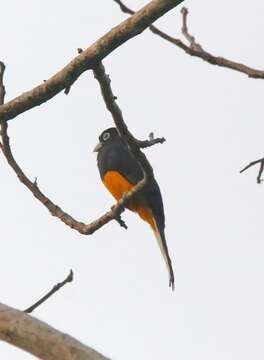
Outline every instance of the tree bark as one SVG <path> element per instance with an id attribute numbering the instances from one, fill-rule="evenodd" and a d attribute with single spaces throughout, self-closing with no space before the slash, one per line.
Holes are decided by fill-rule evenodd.
<path id="1" fill-rule="evenodd" d="M 29 315 L 0 303 L 0 339 L 28 352 L 43 360 L 110 360 L 97 352 L 68 335 L 60 332 L 47 324 Z"/>

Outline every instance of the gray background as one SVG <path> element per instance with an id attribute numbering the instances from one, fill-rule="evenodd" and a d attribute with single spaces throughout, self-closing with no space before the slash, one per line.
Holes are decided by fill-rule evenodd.
<path id="1" fill-rule="evenodd" d="M 263 80 L 248 79 L 245 75 L 219 68 L 187 55 L 179 49 L 146 31 L 111 54 L 104 63 L 112 79 L 112 85 L 128 125 L 135 136 L 144 139 L 150 131 L 167 139 L 166 144 L 146 150 L 163 193 L 167 220 L 166 235 L 176 274 L 176 289 L 173 294 L 168 287 L 166 270 L 151 229 L 131 212 L 123 214 L 130 229 L 126 232 L 113 222 L 89 237 L 82 236 L 68 228 L 46 210 L 18 180 L 1 154 L 0 158 L 1 234 L 1 302 L 22 309 L 30 305 L 55 283 L 63 279 L 71 267 L 75 273 L 75 280 L 36 311 L 35 316 L 117 360 L 196 359 L 263 359 L 264 292 L 263 287 L 264 264 L 263 223 L 263 186 L 256 185 L 257 168 L 242 176 L 238 171 L 250 161 L 263 156 Z M 101 131 L 113 124 L 104 106 L 98 86 L 91 72 L 87 72 L 74 84 L 68 97 L 61 93 L 50 101 L 10 121 L 11 144 L 16 158 L 31 179 L 38 178 L 39 186 L 48 196 L 78 219 L 89 222 L 102 214 L 113 204 L 113 200 L 100 182 L 93 148 Z M 0 29 L 1 39 L 1 58 L 7 65 L 5 81 L 8 99 L 30 89 L 55 73 L 75 56 L 77 47 L 85 48 L 126 17 L 112 1 L 28 1 L 9 0 L 2 5 Z M 189 18 L 190 30 L 208 51 L 259 68 L 263 67 L 263 1 L 231 1 L 190 0 L 184 2 L 191 12 Z M 156 23 L 173 36 L 180 36 L 181 16 L 179 7 Z M 0 359 L 24 360 L 33 358 L 29 355 L 1 342 Z M 126 3 L 136 9 L 147 2 L 132 0 Z"/>

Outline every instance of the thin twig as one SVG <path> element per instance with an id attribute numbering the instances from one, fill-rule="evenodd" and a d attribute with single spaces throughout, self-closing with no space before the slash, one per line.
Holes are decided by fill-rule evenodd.
<path id="1" fill-rule="evenodd" d="M 4 74 L 5 70 L 5 65 L 1 60 L 0 62 L 0 105 L 4 104 L 4 100 L 5 96 L 6 93 L 5 88 L 3 81 Z M 0 122 L 0 149 L 4 149 L 3 148 L 1 133 L 1 129 L 3 125 L 1 121 Z"/>
<path id="2" fill-rule="evenodd" d="M 263 174 L 264 166 L 264 158 L 261 158 L 261 159 L 254 161 L 250 163 L 239 172 L 242 173 L 251 167 L 257 164 L 260 164 L 260 166 L 257 178 L 257 183 L 260 184 L 263 180 L 261 178 L 262 172 Z"/>
<path id="3" fill-rule="evenodd" d="M 169 42 L 175 45 L 184 51 L 191 56 L 197 57 L 213 65 L 217 65 L 218 66 L 227 68 L 246 74 L 248 77 L 258 79 L 264 79 L 264 71 L 262 70 L 255 69 L 243 64 L 226 59 L 226 58 L 215 56 L 204 50 L 203 50 L 201 46 L 197 47 L 188 46 L 178 38 L 175 38 L 162 31 L 154 25 L 150 25 L 149 30 L 156 35 L 157 35 Z M 112 0 L 120 6 L 120 9 L 125 13 L 132 14 L 136 13 L 132 9 L 128 8 L 124 3 L 119 0 Z"/>
<path id="4" fill-rule="evenodd" d="M 72 282 L 73 280 L 73 272 L 71 269 L 70 272 L 68 276 L 61 282 L 56 284 L 51 290 L 35 303 L 23 311 L 26 313 L 31 313 L 38 307 L 49 299 L 52 295 L 58 291 L 68 283 Z"/>
<path id="5" fill-rule="evenodd" d="M 1 106 L 4 102 L 5 94 L 6 94 L 5 89 L 5 87 L 3 83 L 3 78 L 5 70 L 5 65 L 1 60 L 0 63 L 0 104 Z"/>
<path id="6" fill-rule="evenodd" d="M 182 33 L 190 44 L 190 48 L 194 50 L 202 52 L 204 51 L 200 44 L 197 43 L 194 36 L 189 33 L 187 23 L 188 9 L 185 7 L 184 6 L 181 10 L 183 23 L 182 26 Z"/>
<path id="7" fill-rule="evenodd" d="M 150 147 L 156 144 L 162 144 L 167 140 L 163 137 L 161 138 L 154 138 L 147 140 L 141 140 L 135 139 L 138 145 L 141 149 L 145 148 Z"/>

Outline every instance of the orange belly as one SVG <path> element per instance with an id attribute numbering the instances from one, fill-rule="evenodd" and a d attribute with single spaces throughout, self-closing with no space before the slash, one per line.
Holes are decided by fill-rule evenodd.
<path id="1" fill-rule="evenodd" d="M 115 171 L 108 171 L 105 175 L 103 181 L 104 184 L 117 201 L 121 199 L 123 195 L 131 190 L 135 186 L 125 179 L 119 172 Z M 156 226 L 155 221 L 153 217 L 151 209 L 139 201 L 133 201 L 126 206 L 126 207 L 135 212 L 145 221 L 148 222 L 154 231 L 156 230 Z"/>

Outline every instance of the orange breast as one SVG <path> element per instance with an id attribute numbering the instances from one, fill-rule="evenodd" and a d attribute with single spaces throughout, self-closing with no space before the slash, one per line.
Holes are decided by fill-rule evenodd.
<path id="1" fill-rule="evenodd" d="M 108 171 L 105 175 L 103 181 L 104 184 L 117 201 L 122 198 L 123 194 L 131 190 L 135 186 L 128 182 L 119 172 L 115 171 Z M 149 223 L 154 231 L 156 230 L 155 220 L 154 220 L 151 209 L 139 201 L 133 201 L 127 205 L 127 208 L 139 214 L 140 217 L 145 221 Z"/>
<path id="2" fill-rule="evenodd" d="M 103 181 L 104 184 L 117 201 L 120 200 L 124 193 L 125 193 L 131 190 L 134 186 L 134 185 L 128 182 L 119 172 L 115 171 L 108 171 L 105 175 Z"/>

